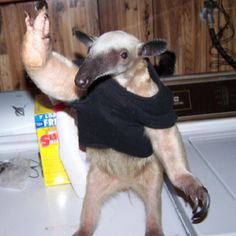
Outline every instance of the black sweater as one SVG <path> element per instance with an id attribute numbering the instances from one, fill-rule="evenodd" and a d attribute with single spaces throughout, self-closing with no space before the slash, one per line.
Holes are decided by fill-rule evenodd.
<path id="1" fill-rule="evenodd" d="M 151 142 L 144 132 L 144 126 L 159 129 L 168 128 L 174 125 L 176 121 L 176 115 L 173 109 L 173 99 L 171 91 L 160 81 L 156 72 L 152 65 L 148 64 L 149 73 L 152 79 L 157 83 L 159 90 L 157 94 L 151 97 L 142 97 L 129 92 L 115 81 L 111 77 L 98 82 L 90 89 L 85 97 L 70 104 L 77 109 L 78 115 L 79 141 L 82 145 L 89 147 L 102 148 L 112 148 L 118 151 L 137 157 L 149 157 L 153 152 Z"/>

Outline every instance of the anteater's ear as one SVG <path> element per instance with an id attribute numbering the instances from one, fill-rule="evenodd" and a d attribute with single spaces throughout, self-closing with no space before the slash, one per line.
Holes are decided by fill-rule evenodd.
<path id="1" fill-rule="evenodd" d="M 141 43 L 138 47 L 138 56 L 143 57 L 159 56 L 161 54 L 167 50 L 167 42 L 165 40 L 161 39 L 156 39 L 158 40 L 149 41 L 145 43 Z"/>
<path id="2" fill-rule="evenodd" d="M 77 39 L 78 39 L 88 48 L 90 48 L 96 39 L 96 37 L 89 35 L 88 35 L 85 33 L 81 31 L 77 28 L 73 28 L 72 30 L 74 36 L 75 35 Z"/>

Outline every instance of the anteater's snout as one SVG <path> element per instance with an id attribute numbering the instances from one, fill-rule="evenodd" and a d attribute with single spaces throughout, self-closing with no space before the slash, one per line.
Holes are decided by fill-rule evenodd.
<path id="1" fill-rule="evenodd" d="M 91 84 L 92 84 L 94 76 L 94 71 L 96 71 L 93 66 L 89 58 L 86 58 L 84 62 L 80 67 L 80 68 L 77 73 L 75 77 L 75 83 L 78 88 L 83 89 L 88 89 Z"/>
<path id="2" fill-rule="evenodd" d="M 79 78 L 75 79 L 75 82 L 76 86 L 77 86 L 82 89 L 87 89 L 89 87 L 90 83 L 90 79 L 88 78 L 82 79 Z"/>

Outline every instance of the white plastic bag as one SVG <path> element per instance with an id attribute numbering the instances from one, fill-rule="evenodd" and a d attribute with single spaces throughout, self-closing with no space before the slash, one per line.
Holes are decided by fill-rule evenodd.
<path id="1" fill-rule="evenodd" d="M 31 170 L 30 163 L 31 165 L 31 160 L 20 157 L 16 157 L 14 158 L 0 163 L 0 187 L 9 188 L 9 189 L 18 190 L 23 190 L 26 184 L 27 180 L 30 175 Z"/>

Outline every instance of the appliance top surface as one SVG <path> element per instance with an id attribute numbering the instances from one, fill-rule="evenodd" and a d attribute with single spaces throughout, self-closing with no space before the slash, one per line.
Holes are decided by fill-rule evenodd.
<path id="1" fill-rule="evenodd" d="M 0 218 L 1 224 L 0 231 L 0 235 L 9 236 L 21 235 L 48 236 L 66 236 L 71 235 L 79 228 L 80 215 L 82 208 L 83 198 L 78 198 L 70 185 L 62 185 L 45 188 L 43 179 L 40 175 L 40 178 L 32 179 L 28 179 L 26 187 L 23 191 L 17 191 L 0 188 L 0 199 L 1 205 Z M 118 194 L 107 202 L 102 208 L 100 221 L 96 230 L 93 236 L 128 236 L 132 235 L 139 236 L 143 236 L 145 231 L 145 211 L 144 206 L 140 199 L 133 192 L 124 192 Z M 186 236 L 185 231 L 172 203 L 165 186 L 162 193 L 162 205 L 163 213 L 162 217 L 163 223 L 163 228 L 166 236 L 172 236 L 177 235 Z M 0 160 L 2 160 L 20 156 L 37 160 L 37 152 L 28 151 L 19 153 L 0 154 Z"/>
<path id="2" fill-rule="evenodd" d="M 235 183 L 236 175 L 235 173 L 236 161 L 235 155 L 236 151 L 236 119 L 232 119 L 192 122 L 179 124 L 179 127 L 182 132 L 190 165 L 192 171 L 208 189 L 211 197 L 211 204 L 209 213 L 204 221 L 198 224 L 192 225 L 190 221 L 192 213 L 192 210 L 186 202 L 181 198 L 172 193 L 165 186 L 162 194 L 163 204 L 162 209 L 163 227 L 166 236 L 172 236 L 176 235 L 183 236 L 189 235 L 194 236 L 211 236 L 236 236 L 236 227 L 234 214 L 236 210 L 236 192 Z M 5 204 L 1 204 L 0 218 L 1 224 L 0 231 L 0 235 L 10 236 L 17 235 L 53 236 L 52 235 L 62 236 L 73 235 L 79 224 L 79 217 L 82 206 L 82 199 L 77 198 L 70 185 L 64 185 L 45 188 L 42 177 L 35 179 L 29 179 L 26 188 L 22 191 L 13 191 L 0 188 L 0 201 Z M 144 207 L 138 197 L 134 194 L 121 193 L 104 205 L 101 215 L 101 219 L 94 236 L 103 236 L 110 235 L 114 236 L 127 235 L 143 236 L 145 231 L 144 214 Z M 25 153 L 14 153 L 18 156 L 21 155 L 25 157 L 30 157 Z M 37 151 L 29 155 L 34 159 Z M 189 234 L 185 233 L 184 224 Z M 9 159 L 10 155 L 3 154 Z"/>
<path id="3" fill-rule="evenodd" d="M 24 134 L 35 133 L 34 114 L 34 100 L 30 93 L 22 90 L 23 91 L 4 92 L 0 93 L 0 109 L 1 113 L 0 120 L 0 137 L 3 136 L 19 135 Z"/>
<path id="4" fill-rule="evenodd" d="M 208 215 L 202 223 L 192 224 L 189 220 L 193 210 L 184 201 L 181 197 L 173 197 L 182 214 L 185 216 L 185 222 L 192 234 L 190 235 L 226 235 L 235 236 L 236 234 L 235 214 L 236 210 L 236 183 L 235 185 L 236 176 L 236 119 L 234 118 L 229 119 L 213 121 L 209 124 L 208 121 L 196 124 L 198 128 L 192 126 L 192 134 L 189 129 L 183 137 L 191 170 L 208 190 L 211 198 L 211 204 Z M 204 133 L 204 125 L 209 126 Z"/>

